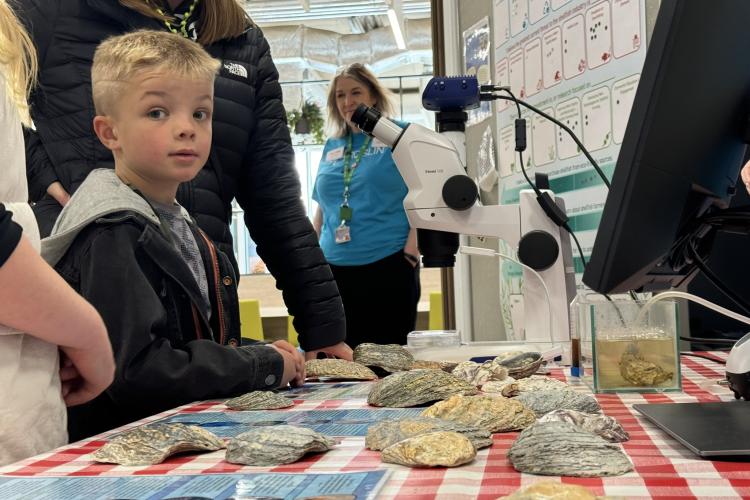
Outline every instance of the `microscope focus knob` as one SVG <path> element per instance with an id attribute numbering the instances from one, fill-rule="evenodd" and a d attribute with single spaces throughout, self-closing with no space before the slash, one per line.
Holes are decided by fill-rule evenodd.
<path id="1" fill-rule="evenodd" d="M 537 271 L 543 271 L 550 268 L 557 260 L 559 253 L 559 245 L 553 236 L 545 231 L 537 230 L 533 230 L 523 235 L 520 240 L 517 253 L 518 257 L 521 262 Z"/>
<path id="2" fill-rule="evenodd" d="M 449 208 L 456 210 L 465 210 L 474 205 L 478 197 L 478 188 L 472 179 L 466 175 L 454 175 L 447 180 L 443 185 L 442 194 L 443 199 Z"/>

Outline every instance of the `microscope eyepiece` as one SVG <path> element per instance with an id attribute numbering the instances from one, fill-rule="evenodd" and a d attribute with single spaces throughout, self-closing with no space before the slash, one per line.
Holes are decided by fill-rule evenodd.
<path id="1" fill-rule="evenodd" d="M 381 114 L 377 109 L 360 104 L 352 115 L 351 121 L 361 129 L 361 130 L 369 135 L 372 135 L 373 130 L 378 121 L 380 120 Z"/>

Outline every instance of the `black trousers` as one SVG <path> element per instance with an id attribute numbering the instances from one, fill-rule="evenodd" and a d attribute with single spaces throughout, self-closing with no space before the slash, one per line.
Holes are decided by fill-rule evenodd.
<path id="1" fill-rule="evenodd" d="M 341 295 L 345 311 L 347 326 L 347 344 L 353 348 L 363 342 L 405 345 L 408 332 L 415 330 L 417 307 L 421 292 L 419 276 L 419 266 L 414 267 L 404 258 L 403 250 L 373 263 L 359 266 L 342 266 L 330 265 Z"/>

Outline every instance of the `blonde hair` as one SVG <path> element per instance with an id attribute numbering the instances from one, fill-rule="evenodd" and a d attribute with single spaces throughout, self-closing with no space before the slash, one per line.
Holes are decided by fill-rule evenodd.
<path id="1" fill-rule="evenodd" d="M 166 32 L 147 30 L 140 30 L 107 39 L 99 45 L 95 52 L 92 67 L 92 93 L 97 114 L 106 114 L 112 110 L 112 105 L 121 90 L 121 85 L 130 81 L 137 75 L 145 71 L 163 71 L 175 76 L 195 80 L 206 80 L 213 81 L 221 63 L 212 57 L 199 45 L 179 35 Z"/>
<path id="2" fill-rule="evenodd" d="M 378 109 L 383 115 L 388 116 L 392 115 L 393 111 L 391 100 L 392 92 L 382 85 L 374 74 L 366 67 L 360 63 L 354 63 L 340 69 L 332 80 L 329 88 L 327 101 L 328 119 L 328 126 L 333 137 L 342 137 L 348 133 L 348 126 L 344 117 L 340 115 L 336 101 L 336 87 L 340 78 L 350 78 L 358 82 L 366 87 L 371 95 L 375 100 L 374 108 Z"/>
<path id="3" fill-rule="evenodd" d="M 220 40 L 238 37 L 252 25 L 252 21 L 237 0 L 205 0 L 200 3 L 200 22 L 198 32 L 198 42 L 205 46 Z M 165 0 L 119 0 L 120 4 L 138 12 L 145 16 L 169 22 L 175 24 L 175 18 L 161 14 L 157 9 L 161 9 L 165 13 L 168 6 Z"/>
<path id="4" fill-rule="evenodd" d="M 8 95 L 17 107 L 23 124 L 27 126 L 31 126 L 31 120 L 29 112 L 28 97 L 36 83 L 37 63 L 36 51 L 32 41 L 8 4 L 6 0 L 0 0 L 0 63 L 3 67 Z"/>

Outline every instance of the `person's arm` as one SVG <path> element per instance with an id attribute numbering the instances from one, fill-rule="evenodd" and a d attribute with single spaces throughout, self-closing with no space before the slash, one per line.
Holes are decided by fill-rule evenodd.
<path id="1" fill-rule="evenodd" d="M 140 404 L 153 400 L 153 412 L 198 400 L 233 396 L 255 390 L 267 390 L 276 388 L 285 382 L 285 358 L 274 347 L 263 345 L 236 348 L 222 345 L 206 338 L 182 343 L 171 330 L 173 326 L 159 296 L 160 290 L 155 289 L 144 271 L 146 265 L 136 245 L 142 230 L 134 225 L 120 224 L 88 237 L 80 257 L 80 292 L 100 313 L 106 324 L 115 355 L 116 369 L 115 378 L 107 393 L 118 404 Z M 286 374 L 287 380 L 296 377 L 295 360 L 289 356 L 290 369 Z"/>
<path id="2" fill-rule="evenodd" d="M 417 241 L 416 229 L 412 228 L 409 232 L 406 243 L 403 250 L 405 257 L 410 263 L 415 268 L 419 263 L 419 252 L 418 248 Z"/>
<path id="3" fill-rule="evenodd" d="M 70 378 L 64 396 L 66 404 L 71 406 L 91 400 L 103 391 L 113 380 L 114 366 L 111 347 L 101 318 L 94 308 L 77 294 L 39 255 L 25 237 L 20 237 L 18 243 L 0 269 L 0 323 L 53 344 L 58 344 L 75 372 L 75 382 Z M 8 235 L 8 231 L 3 231 L 4 237 Z"/>
<path id="4" fill-rule="evenodd" d="M 323 214 L 322 207 L 318 206 L 314 215 L 313 223 L 313 227 L 318 239 L 320 238 L 323 222 Z"/>
<path id="5" fill-rule="evenodd" d="M 38 134 L 30 129 L 24 129 L 24 137 L 26 145 L 27 178 L 29 189 L 29 196 L 32 201 L 38 201 L 45 193 L 49 193 L 63 206 L 69 197 L 63 186 L 59 182 L 50 159 Z M 31 37 L 37 50 L 37 55 L 40 68 L 44 67 L 47 51 L 52 42 L 62 0 L 18 0 L 14 5 L 14 10 Z M 40 98 L 40 89 L 35 89 L 30 98 L 31 113 L 33 119 L 36 100 Z"/>
<path id="6" fill-rule="evenodd" d="M 26 172 L 29 189 L 29 198 L 33 201 L 38 201 L 43 197 L 45 193 L 50 194 L 61 206 L 65 206 L 71 197 L 59 181 L 53 166 L 45 148 L 37 132 L 24 128 L 24 135 L 26 151 L 26 163 L 27 167 Z"/>
<path id="7" fill-rule="evenodd" d="M 254 28 L 248 36 L 248 43 L 257 43 L 259 55 L 255 110 L 257 121 L 244 162 L 237 198 L 245 213 L 245 221 L 252 238 L 257 244 L 258 253 L 276 280 L 300 337 L 300 344 L 306 352 L 339 345 L 345 338 L 345 316 L 338 289 L 318 243 L 317 237 L 301 201 L 301 189 L 294 162 L 294 153 L 291 144 L 277 71 L 272 61 L 268 44 L 258 29 Z"/>

